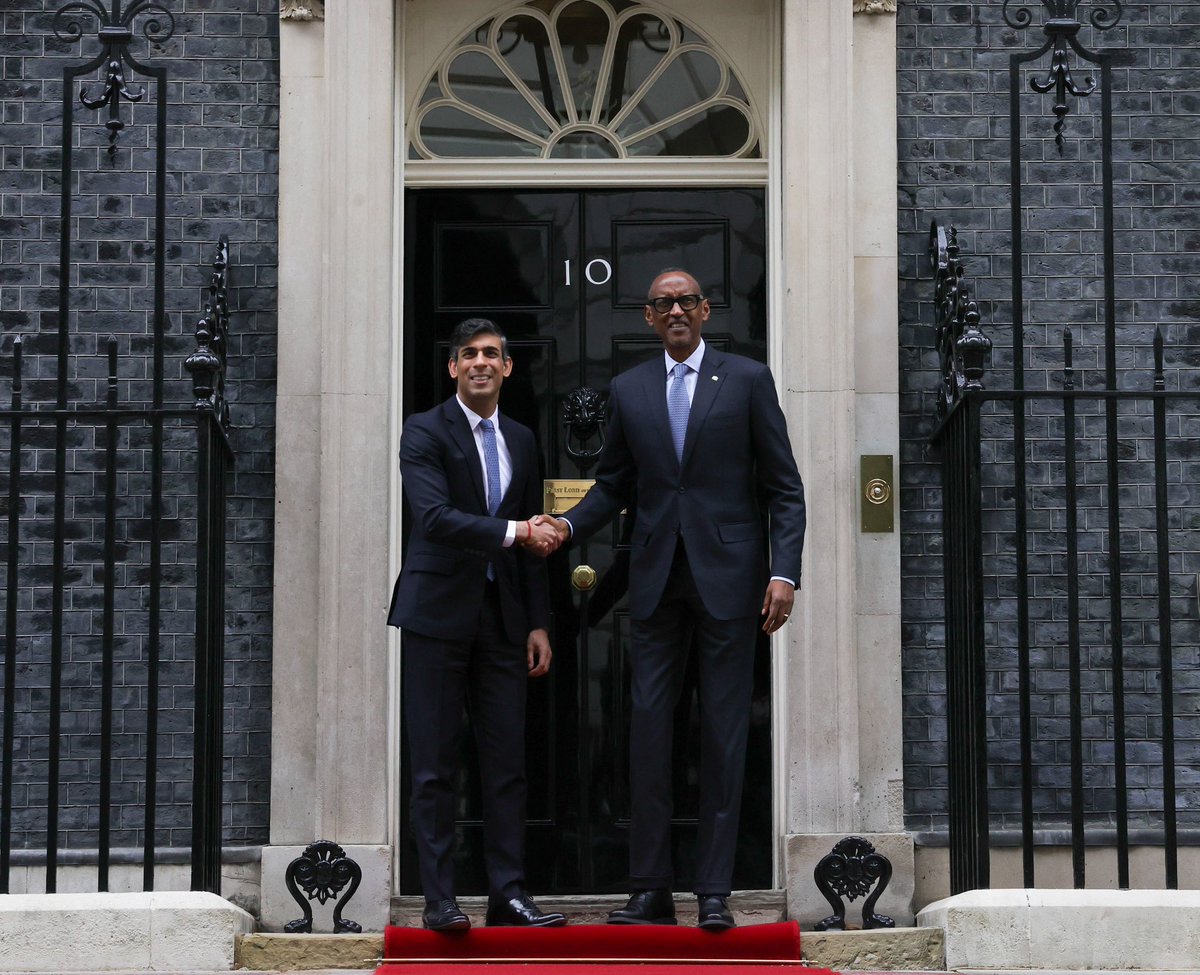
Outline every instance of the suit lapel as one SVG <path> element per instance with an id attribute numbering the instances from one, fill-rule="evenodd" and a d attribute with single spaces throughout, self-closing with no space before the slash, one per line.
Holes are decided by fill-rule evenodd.
<path id="1" fill-rule="evenodd" d="M 472 484 L 479 503 L 479 511 L 486 513 L 487 508 L 483 477 L 483 472 L 475 440 L 466 416 L 456 397 L 452 397 L 443 404 L 443 413 L 448 425 L 451 437 L 465 456 L 471 473 Z"/>
<path id="2" fill-rule="evenodd" d="M 701 427 L 717 396 L 725 383 L 724 355 L 707 345 L 698 374 L 695 392 L 692 400 L 685 437 L 681 469 L 686 466 L 694 449 Z"/>

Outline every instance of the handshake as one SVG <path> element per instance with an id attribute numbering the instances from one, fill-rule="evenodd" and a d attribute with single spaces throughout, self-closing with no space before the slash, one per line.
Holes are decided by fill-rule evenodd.
<path id="1" fill-rule="evenodd" d="M 570 529 L 565 521 L 544 514 L 540 514 L 529 520 L 517 523 L 516 544 L 528 549 L 537 555 L 545 557 L 551 554 L 570 538 Z"/>

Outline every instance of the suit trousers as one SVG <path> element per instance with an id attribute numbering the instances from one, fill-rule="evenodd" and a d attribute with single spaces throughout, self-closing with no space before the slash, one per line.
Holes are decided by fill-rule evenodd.
<path id="1" fill-rule="evenodd" d="M 496 584 L 488 582 L 478 630 L 469 640 L 443 640 L 405 630 L 403 640 L 403 697 L 412 779 L 411 816 L 423 893 L 428 901 L 455 897 L 453 862 L 456 809 L 455 778 L 459 768 L 463 708 L 466 704 L 474 734 L 482 785 L 485 861 L 491 895 L 508 897 L 524 885 L 523 867 L 526 796 L 525 757 L 525 711 L 528 674 L 526 648 L 512 644 L 505 633 Z"/>
<path id="2" fill-rule="evenodd" d="M 647 619 L 631 621 L 631 679 L 630 784 L 631 793 L 630 876 L 633 890 L 673 887 L 671 850 L 672 782 L 671 765 L 675 716 L 690 653 L 698 654 L 701 749 L 700 804 L 696 849 L 694 890 L 701 894 L 729 894 L 735 857 L 752 694 L 757 616 L 720 621 L 706 611 L 693 577 L 681 537 L 660 603 Z"/>

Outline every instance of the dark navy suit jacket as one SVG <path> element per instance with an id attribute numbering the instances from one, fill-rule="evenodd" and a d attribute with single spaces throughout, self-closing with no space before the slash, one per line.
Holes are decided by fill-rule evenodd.
<path id="1" fill-rule="evenodd" d="M 707 611 L 718 620 L 758 615 L 769 575 L 785 576 L 800 585 L 806 516 L 802 481 L 796 467 L 771 373 L 762 363 L 708 347 L 704 355 L 689 416 L 682 461 L 676 460 L 666 406 L 666 370 L 661 355 L 614 378 L 611 386 L 606 443 L 598 465 L 595 484 L 583 500 L 567 514 L 577 538 L 588 537 L 624 506 L 637 504 L 631 542 L 629 602 L 632 618 L 645 620 L 658 606 L 674 556 L 678 537 L 682 534 L 689 565 Z"/>
<path id="2" fill-rule="evenodd" d="M 388 623 L 438 639 L 468 639 L 477 631 L 489 561 L 494 566 L 507 637 L 512 643 L 524 646 L 530 630 L 549 627 L 549 601 L 545 562 L 517 546 L 503 547 L 508 520 L 526 520 L 541 511 L 542 495 L 534 437 L 528 428 L 501 414 L 499 424 L 512 459 L 512 479 L 495 517 L 488 515 L 482 467 L 470 425 L 455 396 L 440 405 L 406 420 L 401 438 L 400 463 L 404 494 L 413 517 L 407 552 L 394 590 Z"/>

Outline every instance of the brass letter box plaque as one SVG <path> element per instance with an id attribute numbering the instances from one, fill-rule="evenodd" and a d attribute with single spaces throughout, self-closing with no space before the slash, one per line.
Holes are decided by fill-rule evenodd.
<path id="1" fill-rule="evenodd" d="M 545 479 L 544 484 L 544 512 L 551 515 L 562 515 L 579 503 L 594 483 L 594 479 Z"/>

